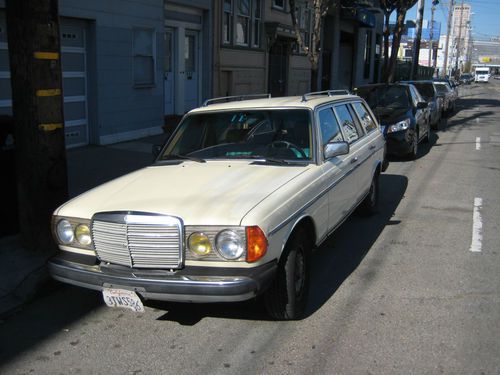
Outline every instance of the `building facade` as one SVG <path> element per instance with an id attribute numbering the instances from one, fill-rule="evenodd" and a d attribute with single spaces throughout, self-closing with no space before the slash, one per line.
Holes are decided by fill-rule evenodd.
<path id="1" fill-rule="evenodd" d="M 89 144 L 108 144 L 163 132 L 163 81 L 164 29 L 163 0 L 124 1 L 116 0 L 98 1 L 59 0 L 61 49 L 66 141 L 67 148 Z M 5 7 L 5 0 L 0 0 L 0 115 L 12 115 L 12 110 Z"/>
<path id="2" fill-rule="evenodd" d="M 232 95 L 270 93 L 274 96 L 297 95 L 311 90 L 311 65 L 307 56 L 298 46 L 292 25 L 288 0 L 87 0 L 59 0 L 61 48 L 66 142 L 67 147 L 95 144 L 104 145 L 161 133 L 169 122 L 173 125 L 189 110 L 200 105 L 208 98 Z M 321 32 L 321 56 L 319 62 L 317 87 L 324 89 L 350 88 L 380 80 L 383 16 L 376 0 L 359 0 L 353 8 L 353 1 L 340 1 L 341 7 L 330 7 Z M 5 8 L 5 0 L 0 0 L 0 115 L 12 115 L 12 108 Z M 301 34 L 307 47 L 311 44 L 313 13 L 312 0 L 297 1 L 297 12 Z"/>
<path id="3" fill-rule="evenodd" d="M 449 50 L 448 54 L 449 58 L 449 65 L 450 69 L 463 71 L 464 68 L 468 61 L 470 55 L 469 53 L 471 46 L 470 47 L 471 13 L 471 5 L 462 3 L 454 6 L 453 12 L 450 36 Z"/>

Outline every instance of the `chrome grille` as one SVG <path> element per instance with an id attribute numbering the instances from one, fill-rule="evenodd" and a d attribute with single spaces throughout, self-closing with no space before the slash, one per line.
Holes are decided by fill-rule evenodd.
<path id="1" fill-rule="evenodd" d="M 171 269 L 180 268 L 182 264 L 182 224 L 180 219 L 168 216 L 122 213 L 101 213 L 95 215 L 92 224 L 92 233 L 94 244 L 98 258 L 102 261 L 137 268 L 154 268 Z"/>

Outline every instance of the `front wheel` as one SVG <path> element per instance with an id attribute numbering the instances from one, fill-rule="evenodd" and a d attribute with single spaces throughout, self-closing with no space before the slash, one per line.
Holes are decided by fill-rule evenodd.
<path id="1" fill-rule="evenodd" d="M 285 248 L 284 253 L 279 261 L 278 268 L 275 278 L 264 296 L 267 312 L 274 318 L 278 320 L 291 320 L 300 319 L 303 315 L 306 306 L 309 288 L 309 264 L 310 242 L 305 231 L 299 228 L 292 236 Z"/>
<path id="2" fill-rule="evenodd" d="M 360 210 L 359 211 L 362 215 L 367 216 L 375 214 L 378 210 L 379 194 L 379 174 L 375 173 L 371 182 L 370 189 L 368 194 L 359 206 Z"/>
<path id="3" fill-rule="evenodd" d="M 417 158 L 418 154 L 418 148 L 419 138 L 418 131 L 415 131 L 413 134 L 411 148 L 410 152 L 408 153 L 408 157 L 410 160 L 414 160 Z"/>

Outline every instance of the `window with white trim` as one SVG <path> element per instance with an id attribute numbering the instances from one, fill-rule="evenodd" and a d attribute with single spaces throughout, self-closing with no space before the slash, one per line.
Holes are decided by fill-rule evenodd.
<path id="1" fill-rule="evenodd" d="M 134 85 L 141 86 L 155 85 L 155 29 L 137 28 L 133 28 L 133 73 Z"/>
<path id="2" fill-rule="evenodd" d="M 285 10 L 285 6 L 286 2 L 285 0 L 273 0 L 272 3 L 272 7 L 277 9 L 284 10 Z"/>
<path id="3" fill-rule="evenodd" d="M 260 48 L 261 44 L 261 0 L 223 0 L 222 19 L 221 25 L 222 29 L 222 44 L 254 48 Z"/>

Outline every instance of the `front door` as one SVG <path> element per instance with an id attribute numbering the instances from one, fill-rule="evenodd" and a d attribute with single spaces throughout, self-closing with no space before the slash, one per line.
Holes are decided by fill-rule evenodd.
<path id="1" fill-rule="evenodd" d="M 185 87 L 184 94 L 184 107 L 185 113 L 199 105 L 199 74 L 198 53 L 199 45 L 198 47 L 199 40 L 197 31 L 190 30 L 186 30 L 184 42 L 184 78 L 183 78 Z"/>
<path id="2" fill-rule="evenodd" d="M 165 93 L 164 97 L 165 99 L 164 107 L 165 115 L 170 115 L 174 114 L 174 75 L 175 47 L 174 30 L 167 28 L 165 34 L 165 52 L 164 75 L 164 89 Z"/>
<path id="3" fill-rule="evenodd" d="M 269 57 L 269 91 L 273 97 L 286 96 L 287 71 L 288 67 L 288 45 L 285 41 L 278 39 L 273 45 L 270 50 Z"/>

